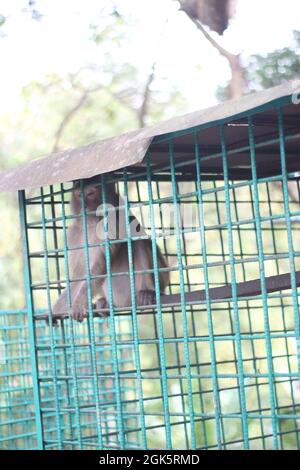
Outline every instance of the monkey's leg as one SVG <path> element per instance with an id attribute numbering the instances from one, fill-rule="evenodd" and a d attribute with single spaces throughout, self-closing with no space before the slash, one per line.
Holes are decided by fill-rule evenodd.
<path id="1" fill-rule="evenodd" d="M 135 275 L 136 301 L 138 306 L 156 305 L 156 297 L 154 279 L 154 275 L 146 271 L 153 270 L 153 264 L 152 245 L 149 240 L 140 240 L 133 243 L 134 259 L 134 263 L 135 271 L 141 271 L 141 273 Z M 166 264 L 158 246 L 157 247 L 158 268 L 165 268 Z M 163 292 L 165 288 L 166 280 L 166 276 L 159 272 L 160 291 Z"/>
<path id="2" fill-rule="evenodd" d="M 156 296 L 154 291 L 150 290 L 142 290 L 138 292 L 136 296 L 136 302 L 138 306 L 156 305 Z"/>

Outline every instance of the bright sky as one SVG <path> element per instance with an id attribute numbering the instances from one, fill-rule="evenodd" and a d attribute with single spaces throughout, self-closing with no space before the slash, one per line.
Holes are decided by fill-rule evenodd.
<path id="1" fill-rule="evenodd" d="M 45 15 L 41 22 L 31 21 L 30 16 L 19 12 L 26 4 L 25 0 L 1 0 L 0 13 L 10 16 L 5 29 L 7 37 L 0 39 L 1 75 L 0 99 L 2 109 L 11 108 L 16 103 L 22 86 L 31 81 L 41 79 L 44 74 L 51 72 L 61 73 L 77 70 L 82 64 L 99 61 L 99 50 L 89 39 L 89 24 L 98 18 L 102 6 L 113 0 L 37 0 L 37 9 Z M 218 55 L 195 28 L 184 14 L 177 11 L 177 4 L 172 0 L 114 0 L 119 9 L 132 19 L 131 38 L 130 46 L 120 52 L 130 62 L 139 63 L 145 72 L 149 70 L 154 58 L 158 59 L 157 73 L 163 78 L 161 84 L 162 88 L 174 84 L 189 100 L 191 110 L 202 108 L 215 103 L 214 93 L 217 86 L 225 83 L 228 78 L 228 70 L 225 60 L 220 59 Z M 265 53 L 292 43 L 292 31 L 300 26 L 300 0 L 239 0 L 236 17 L 222 39 L 222 45 L 235 52 L 242 52 L 244 56 L 254 53 Z"/>

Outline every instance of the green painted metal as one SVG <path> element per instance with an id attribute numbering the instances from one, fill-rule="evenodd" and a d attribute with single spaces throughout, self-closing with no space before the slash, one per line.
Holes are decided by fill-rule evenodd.
<path id="1" fill-rule="evenodd" d="M 220 131 L 220 135 L 223 159 L 223 166 L 225 189 L 226 222 L 227 233 L 228 235 L 228 243 L 232 292 L 232 297 L 234 314 L 234 318 L 236 337 L 237 359 L 239 382 L 239 399 L 240 403 L 244 443 L 245 449 L 249 449 L 249 443 L 248 428 L 246 407 L 245 384 L 242 349 L 241 338 L 241 332 L 239 315 L 238 302 L 237 284 L 235 268 L 233 234 L 231 216 L 230 201 L 228 169 L 226 144 L 224 128 L 222 125 Z"/>
<path id="2" fill-rule="evenodd" d="M 88 296 L 88 325 L 89 343 L 91 360 L 91 364 L 93 375 L 93 397 L 95 398 L 96 410 L 96 423 L 98 443 L 99 448 L 103 449 L 101 425 L 101 415 L 99 395 L 99 387 L 97 378 L 98 374 L 98 369 L 95 344 L 95 333 L 93 319 L 92 290 L 91 284 L 92 278 L 90 270 L 90 263 L 88 245 L 88 236 L 86 216 L 85 208 L 83 184 L 82 180 L 80 184 L 81 188 L 82 223 L 84 250 L 84 256 L 86 276 L 86 281 Z"/>
<path id="3" fill-rule="evenodd" d="M 281 106 L 278 111 L 278 125 L 280 144 L 280 156 L 282 172 L 282 180 L 283 194 L 285 214 L 288 243 L 289 262 L 290 268 L 292 292 L 294 315 L 294 325 L 297 348 L 297 356 L 299 379 L 300 381 L 300 324 L 299 311 L 298 294 L 295 273 L 295 252 L 293 240 L 291 221 L 291 215 L 289 205 L 288 184 L 286 163 L 285 138 L 284 124 L 282 110 Z"/>
<path id="4" fill-rule="evenodd" d="M 299 174 L 290 168 L 292 146 L 300 139 L 296 127 L 285 124 L 285 106 L 290 104 L 290 98 L 284 98 L 240 115 L 245 120 L 242 139 L 233 146 L 228 143 L 229 126 L 238 116 L 157 138 L 152 145 L 164 145 L 164 164 L 160 167 L 151 146 L 143 166 L 101 176 L 98 183 L 102 197 L 102 208 L 98 215 L 103 227 L 104 237 L 94 244 L 89 241 L 88 220 L 84 207 L 83 180 L 81 184 L 82 215 L 73 216 L 70 209 L 71 185 L 65 183 L 42 189 L 38 195 L 19 194 L 27 310 L 0 310 L 0 347 L 3 343 L 7 355 L 0 365 L 0 448 L 11 449 L 261 449 L 300 449 L 300 329 L 297 273 L 300 269 L 300 204 L 289 197 L 290 181 L 299 189 Z M 67 316 L 54 324 L 50 312 L 55 299 L 66 287 L 69 308 L 72 304 L 69 259 L 72 250 L 81 250 L 85 269 L 84 280 L 88 293 L 87 318 L 80 324 Z M 135 241 L 144 238 L 152 239 L 152 266 L 142 272 L 154 275 L 156 308 L 142 308 L 136 303 Z M 118 274 L 111 272 L 111 246 L 120 242 L 128 252 L 128 273 L 131 299 L 131 307 L 117 308 L 113 303 L 113 280 Z M 124 216 L 125 229 L 121 239 L 112 239 L 109 226 L 110 208 L 106 192 L 113 181 L 123 198 L 119 210 Z M 107 280 L 110 316 L 106 319 L 96 315 L 91 282 L 102 280 L 105 276 Z M 170 281 L 166 294 L 178 294 L 179 301 L 166 305 L 160 291 L 157 245 L 167 258 Z M 83 235 L 82 247 L 68 247 L 67 229 L 75 216 L 81 219 Z M 90 248 L 96 248 L 105 252 L 106 273 L 94 277 L 90 265 Z M 291 289 L 268 292 L 267 277 L 290 273 Z M 239 297 L 238 284 L 260 278 L 261 293 Z M 259 159 L 267 155 L 269 164 L 273 159 L 266 149 L 275 148 L 276 172 L 258 172 Z M 219 133 L 219 148 L 207 153 L 205 144 L 209 127 Z M 230 284 L 232 293 L 226 298 L 210 298 L 210 289 Z M 249 176 L 232 180 L 233 161 L 238 168 L 241 154 Z M 135 213 L 147 236 L 131 233 L 131 213 Z M 194 146 L 186 158 L 181 158 L 178 144 L 186 144 L 186 135 Z M 260 132 L 263 114 L 272 110 L 274 123 L 267 122 L 269 131 Z M 205 298 L 192 303 L 187 294 L 197 290 L 205 291 Z M 219 172 L 209 176 L 205 171 L 209 162 L 213 169 L 217 161 Z"/>
<path id="5" fill-rule="evenodd" d="M 143 448 L 147 448 L 147 443 L 145 419 L 145 413 L 143 399 L 143 395 L 141 363 L 139 348 L 139 336 L 137 316 L 136 294 L 135 283 L 134 266 L 133 249 L 131 236 L 132 236 L 130 228 L 130 209 L 128 189 L 128 182 L 127 173 L 125 169 L 124 174 L 124 186 L 125 208 L 125 215 L 126 231 L 128 250 L 129 274 L 130 280 L 131 298 L 132 312 L 133 334 L 135 356 L 135 360 L 137 376 L 138 396 L 140 412 L 140 421 L 142 437 L 142 444 Z"/>
<path id="6" fill-rule="evenodd" d="M 274 449 L 278 448 L 277 424 L 276 415 L 276 392 L 274 386 L 274 382 L 273 373 L 274 375 L 272 356 L 273 358 L 272 349 L 272 345 L 270 337 L 270 326 L 269 319 L 268 302 L 266 286 L 266 278 L 264 262 L 264 256 L 262 235 L 260 221 L 259 197 L 257 176 L 256 171 L 256 165 L 255 144 L 253 126 L 251 118 L 250 116 L 248 121 L 249 127 L 249 134 L 251 162 L 253 181 L 254 210 L 255 216 L 255 225 L 258 249 L 259 267 L 261 283 L 264 320 L 264 324 L 266 339 L 266 343 L 268 367 L 268 381 L 270 397 L 270 401 L 272 420 L 272 427 L 274 443 Z"/>
<path id="7" fill-rule="evenodd" d="M 209 296 L 208 257 L 207 259 L 206 237 L 204 220 L 203 201 L 203 197 L 201 175 L 201 157 L 199 149 L 199 142 L 198 131 L 195 131 L 194 135 L 195 143 L 196 176 L 197 199 L 198 205 L 201 245 L 203 260 L 203 265 L 204 283 L 206 294 L 206 302 L 209 336 L 209 342 L 213 379 L 213 393 L 215 416 L 214 414 L 218 449 L 222 449 L 222 442 L 224 434 L 222 427 L 221 416 L 220 418 L 221 410 L 219 392 L 217 367 L 216 366 L 216 354 L 214 340 L 214 331 L 212 317 L 212 308 Z"/>
<path id="8" fill-rule="evenodd" d="M 104 178 L 102 178 L 102 200 L 104 215 L 105 252 L 106 260 L 106 268 L 108 275 L 108 293 L 110 315 L 109 319 L 112 345 L 113 359 L 113 367 L 114 375 L 117 410 L 117 434 L 120 448 L 124 450 L 125 444 L 125 440 L 123 424 L 122 399 L 121 396 L 121 386 L 119 374 L 118 352 L 117 345 L 116 325 L 115 323 L 113 299 L 111 266 L 110 247 L 110 242 L 108 222 L 108 216 L 106 204 L 106 195 Z"/>
<path id="9" fill-rule="evenodd" d="M 208 123 L 203 125 L 182 130 L 183 131 L 177 131 L 173 133 L 165 134 L 158 136 L 153 139 L 153 143 L 163 142 L 164 141 L 193 133 L 193 131 L 199 130 L 199 129 L 203 130 L 209 128 L 217 127 L 221 126 L 238 119 L 248 118 L 250 116 L 254 116 L 273 109 L 278 107 L 282 107 L 292 103 L 292 96 L 287 96 L 269 102 L 262 105 L 241 113 L 238 113 L 233 116 L 221 120 L 211 121 Z"/>
<path id="10" fill-rule="evenodd" d="M 76 431 L 78 438 L 78 448 L 81 449 L 83 448 L 81 425 L 80 409 L 79 400 L 78 381 L 77 376 L 77 365 L 73 322 L 71 320 L 70 325 L 70 339 L 71 365 L 72 375 L 74 379 L 73 383 L 74 397 L 74 401 L 76 421 Z M 69 258 L 67 246 L 67 227 L 66 220 L 65 201 L 65 197 L 63 189 L 63 185 L 61 185 L 61 211 L 63 227 L 63 236 L 64 258 L 64 264 L 66 279 L 66 285 L 68 300 L 68 308 L 72 307 L 71 306 L 70 281 L 69 262 Z M 62 322 L 63 333 L 63 339 L 65 343 L 67 336 L 64 329 L 64 323 Z M 65 361 L 69 360 L 63 354 Z M 71 403 L 70 397 L 68 400 L 70 407 Z M 71 423 L 71 429 L 73 433 L 73 427 Z M 70 394 L 68 385 L 68 396 Z M 56 250 L 58 247 L 56 243 Z"/>
<path id="11" fill-rule="evenodd" d="M 174 220 L 176 239 L 177 254 L 179 275 L 180 275 L 180 288 L 181 302 L 182 316 L 183 332 L 184 352 L 186 368 L 186 377 L 188 392 L 188 398 L 191 439 L 191 448 L 195 450 L 196 446 L 195 426 L 194 419 L 193 392 L 192 386 L 191 373 L 190 357 L 188 341 L 188 327 L 185 296 L 185 287 L 183 269 L 181 233 L 181 226 L 180 215 L 177 198 L 177 189 L 175 172 L 174 153 L 174 148 L 173 141 L 171 139 L 169 145 L 170 164 L 171 174 L 174 214 Z"/>
<path id="12" fill-rule="evenodd" d="M 31 275 L 30 266 L 28 262 L 29 252 L 28 239 L 28 235 L 26 227 L 27 220 L 25 198 L 25 194 L 23 190 L 19 194 L 20 222 L 22 241 L 22 245 L 24 260 L 24 275 L 27 311 L 28 319 L 28 335 L 30 342 L 30 351 L 32 372 L 33 399 L 35 414 L 35 418 L 37 446 L 39 450 L 43 450 L 43 431 L 41 411 L 40 392 L 38 378 L 38 364 L 35 346 L 36 344 L 36 334 L 34 320 L 34 308 L 31 290 Z"/>
<path id="13" fill-rule="evenodd" d="M 170 413 L 168 395 L 168 380 L 166 364 L 166 356 L 164 334 L 163 315 L 160 297 L 160 291 L 158 269 L 158 263 L 156 241 L 156 234 L 155 219 L 153 203 L 153 194 L 151 176 L 151 155 L 147 154 L 147 173 L 148 193 L 150 209 L 150 223 L 152 246 L 154 275 L 156 302 L 158 321 L 159 350 L 159 355 L 161 371 L 161 383 L 163 404 L 165 424 L 166 449 L 172 449 L 171 423 L 170 418 Z"/>

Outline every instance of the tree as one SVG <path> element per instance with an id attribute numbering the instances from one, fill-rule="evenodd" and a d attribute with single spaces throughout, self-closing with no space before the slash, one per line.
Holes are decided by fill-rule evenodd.
<path id="1" fill-rule="evenodd" d="M 111 133 L 107 128 L 114 129 L 114 134 L 156 122 L 172 115 L 174 107 L 183 107 L 185 101 L 181 94 L 174 88 L 169 90 L 168 95 L 162 97 L 158 90 L 154 88 L 157 64 L 155 60 L 149 66 L 148 76 L 142 74 L 138 67 L 134 65 L 120 62 L 119 54 L 115 53 L 120 46 L 125 47 L 128 24 L 114 6 L 106 12 L 106 17 L 101 16 L 101 25 L 97 23 L 91 25 L 91 38 L 105 55 L 105 65 L 90 64 L 83 67 L 76 73 L 68 77 L 71 87 L 71 93 L 75 96 L 70 100 L 71 104 L 66 104 L 65 110 L 54 136 L 53 151 L 57 151 L 67 146 L 62 140 L 67 138 L 68 132 L 73 124 L 74 129 L 78 127 L 79 121 L 86 118 L 90 121 L 86 127 L 89 131 L 89 135 L 81 134 L 81 142 L 72 138 L 73 145 L 78 145 L 105 137 Z M 98 122 L 103 122 L 100 128 Z"/>
<path id="2" fill-rule="evenodd" d="M 247 79 L 249 83 L 250 90 L 255 91 L 262 89 L 266 89 L 280 84 L 285 80 L 298 79 L 300 70 L 300 31 L 294 31 L 294 44 L 290 47 L 285 47 L 267 54 L 263 55 L 258 54 L 250 56 L 247 66 Z"/>
<path id="3" fill-rule="evenodd" d="M 217 96 L 219 101 L 223 101 L 234 98 L 239 98 L 246 92 L 267 88 L 280 84 L 285 80 L 289 80 L 299 77 L 300 63 L 300 31 L 294 31 L 294 48 L 284 48 L 265 55 L 254 55 L 250 57 L 248 67 L 244 68 L 241 63 L 240 55 L 234 55 L 222 47 L 210 34 L 205 28 L 202 23 L 203 22 L 208 25 L 211 29 L 222 34 L 228 25 L 230 17 L 234 10 L 228 11 L 228 2 L 225 2 L 227 6 L 227 11 L 223 10 L 223 25 L 221 29 L 220 24 L 219 13 L 215 7 L 217 2 L 206 0 L 179 0 L 181 8 L 188 16 L 211 44 L 221 55 L 227 59 L 231 70 L 231 79 L 225 87 L 219 87 L 217 91 Z M 297 183 L 289 182 L 288 187 L 290 196 L 293 201 L 299 203 L 299 191 Z M 204 11 L 205 7 L 210 14 L 204 17 Z M 274 185 L 281 190 L 278 184 L 274 182 Z"/>
<path id="4" fill-rule="evenodd" d="M 36 8 L 36 0 L 24 0 L 24 6 L 25 7 L 21 8 L 21 12 L 28 14 L 29 13 L 32 19 L 37 21 L 41 20 L 43 16 L 41 12 Z M 0 37 L 6 36 L 5 35 L 2 29 L 7 22 L 9 18 L 8 16 L 1 13 L 0 14 Z"/>
<path id="5" fill-rule="evenodd" d="M 19 105 L 18 112 L 10 111 L 0 113 L 0 170 L 19 165 L 29 159 L 67 148 L 75 147 L 117 134 L 173 116 L 179 109 L 184 107 L 186 102 L 180 93 L 174 87 L 163 93 L 156 86 L 156 80 L 159 72 L 155 60 L 151 59 L 148 70 L 140 70 L 139 64 L 130 64 L 123 60 L 118 48 L 127 46 L 128 22 L 127 18 L 122 18 L 117 12 L 110 9 L 102 14 L 100 19 L 96 19 L 90 30 L 91 38 L 98 46 L 95 62 L 84 64 L 76 72 L 62 75 L 55 73 L 49 74 L 39 81 L 33 81 L 24 87 Z M 15 224 L 18 219 L 16 200 L 11 195 L 1 194 L 0 205 L 2 216 L 5 221 L 5 227 L 0 238 L 0 270 L 2 275 L 0 279 L 0 292 L 2 296 L 2 307 L 19 307 L 22 285 L 21 249 Z M 20 290 L 12 289 L 17 280 Z M 20 252 L 20 257 L 15 256 L 16 251 Z"/>
<path id="6" fill-rule="evenodd" d="M 184 11 L 191 20 L 215 49 L 227 60 L 231 70 L 231 79 L 228 88 L 228 97 L 234 99 L 240 98 L 247 90 L 247 85 L 244 68 L 241 63 L 240 54 L 234 54 L 225 49 L 219 42 L 214 39 L 204 26 L 206 23 L 212 30 L 222 34 L 228 28 L 230 18 L 234 15 L 234 7 L 235 2 L 224 0 L 226 1 L 210 0 L 195 0 L 191 1 L 187 0 L 178 0 L 182 11 Z M 223 5 L 221 9 L 219 8 Z"/>

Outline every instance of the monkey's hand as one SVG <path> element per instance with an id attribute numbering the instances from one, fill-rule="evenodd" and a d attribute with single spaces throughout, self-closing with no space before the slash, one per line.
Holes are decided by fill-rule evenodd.
<path id="1" fill-rule="evenodd" d="M 99 309 L 99 315 L 104 318 L 107 318 L 109 315 L 109 307 L 108 303 L 105 298 L 99 298 L 96 302 L 96 308 L 97 312 Z"/>
<path id="2" fill-rule="evenodd" d="M 72 306 L 70 310 L 70 314 L 73 318 L 75 320 L 79 322 L 83 322 L 84 319 L 87 318 L 88 314 L 88 310 L 85 304 L 76 304 Z"/>

